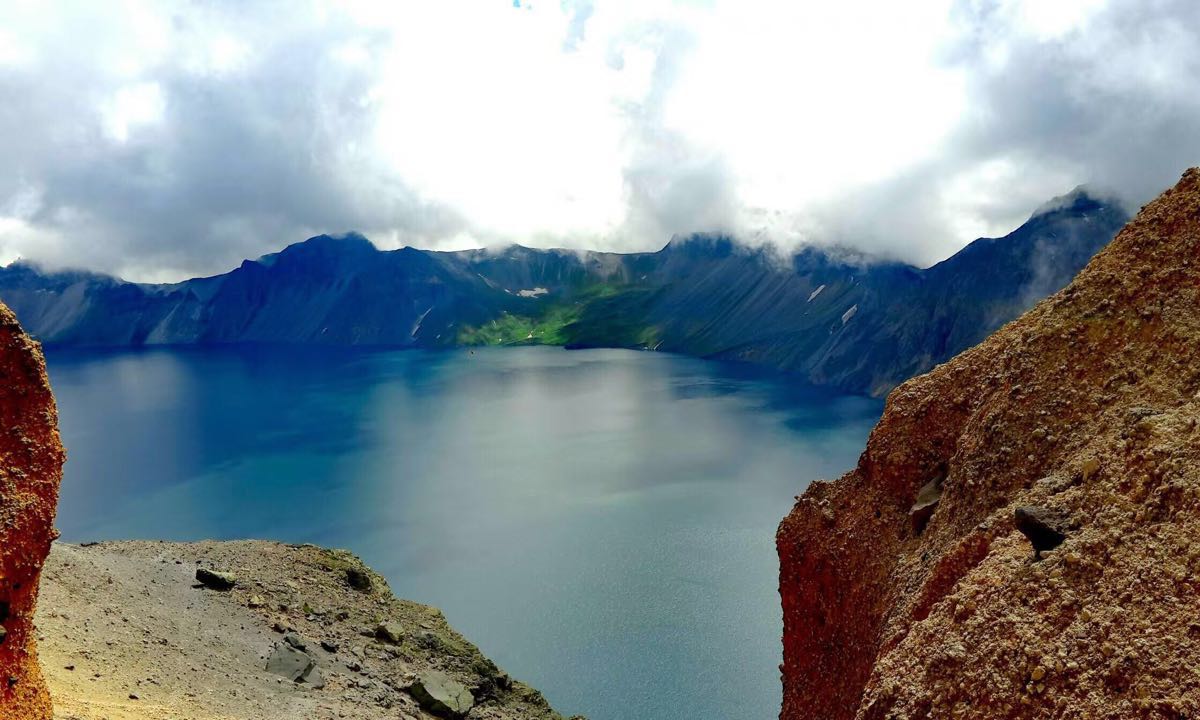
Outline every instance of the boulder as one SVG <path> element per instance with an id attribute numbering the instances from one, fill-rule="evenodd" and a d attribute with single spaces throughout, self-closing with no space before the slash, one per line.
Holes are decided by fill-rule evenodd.
<path id="1" fill-rule="evenodd" d="M 421 674 L 408 690 L 424 710 L 440 717 L 449 718 L 457 718 L 465 716 L 474 706 L 475 700 L 469 688 L 440 671 L 428 671 Z"/>

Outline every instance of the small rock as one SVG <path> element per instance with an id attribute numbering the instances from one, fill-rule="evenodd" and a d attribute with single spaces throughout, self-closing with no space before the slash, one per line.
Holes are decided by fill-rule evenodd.
<path id="1" fill-rule="evenodd" d="M 371 590 L 372 584 L 371 578 L 368 572 L 361 568 L 357 567 L 350 567 L 346 569 L 345 575 L 347 584 L 352 588 L 361 591 L 367 591 Z"/>
<path id="2" fill-rule="evenodd" d="M 338 644 L 328 640 L 321 640 L 320 645 L 325 652 L 336 653 L 339 647 Z"/>
<path id="3" fill-rule="evenodd" d="M 385 642 L 393 644 L 399 644 L 403 637 L 403 630 L 398 623 L 387 621 L 379 624 L 376 628 L 374 633 L 375 637 Z"/>
<path id="4" fill-rule="evenodd" d="M 474 706 L 474 698 L 468 687 L 454 680 L 441 671 L 429 671 L 420 675 L 408 689 L 409 693 L 420 705 L 426 711 L 445 718 L 456 718 L 465 716 Z"/>
<path id="5" fill-rule="evenodd" d="M 7 629 L 0 625 L 0 644 L 4 644 L 3 643 L 7 635 Z"/>
<path id="6" fill-rule="evenodd" d="M 195 578 L 201 585 L 215 590 L 226 591 L 230 590 L 235 586 L 237 581 L 235 576 L 229 573 L 201 568 L 196 569 Z"/>
<path id="7" fill-rule="evenodd" d="M 1015 509 L 1014 518 L 1016 528 L 1026 536 L 1033 546 L 1036 556 L 1040 557 L 1041 552 L 1058 547 L 1067 537 L 1064 531 L 1062 518 L 1048 509 L 1035 506 L 1023 506 Z"/>
<path id="8" fill-rule="evenodd" d="M 247 604 L 251 608 L 260 608 L 264 606 L 265 602 L 261 596 L 256 594 L 249 597 Z"/>
<path id="9" fill-rule="evenodd" d="M 1082 478 L 1085 482 L 1099 470 L 1100 464 L 1098 459 L 1094 458 L 1088 458 L 1083 463 L 1081 469 Z"/>

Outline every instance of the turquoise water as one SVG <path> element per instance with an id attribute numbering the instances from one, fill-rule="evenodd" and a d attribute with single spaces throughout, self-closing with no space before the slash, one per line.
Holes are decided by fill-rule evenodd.
<path id="1" fill-rule="evenodd" d="M 774 527 L 811 479 L 836 476 L 853 464 L 881 407 L 875 400 L 829 395 L 744 367 L 638 351 L 522 348 L 437 352 L 361 352 L 323 349 L 164 349 L 122 352 L 49 351 L 48 359 L 69 455 L 57 524 L 68 541 L 126 538 L 199 539 L 257 537 L 351 548 L 387 577 L 398 595 L 441 607 L 457 628 L 508 671 L 543 691 L 558 710 L 600 720 L 769 720 L 779 712 L 780 621 Z"/>

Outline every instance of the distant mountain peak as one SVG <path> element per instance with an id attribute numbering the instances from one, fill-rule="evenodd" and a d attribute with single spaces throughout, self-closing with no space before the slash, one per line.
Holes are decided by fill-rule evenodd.
<path id="1" fill-rule="evenodd" d="M 728 235 L 717 233 L 693 233 L 685 235 L 674 235 L 663 249 L 667 252 L 683 252 L 690 255 L 711 255 L 715 257 L 725 257 L 731 255 L 739 245 Z"/>
<path id="2" fill-rule="evenodd" d="M 337 234 L 323 234 L 311 237 L 301 242 L 290 245 L 284 250 L 298 247 L 327 248 L 341 250 L 359 250 L 366 249 L 375 250 L 376 248 L 370 240 L 360 233 L 353 231 Z"/>
<path id="3" fill-rule="evenodd" d="M 1106 207 L 1123 207 L 1122 201 L 1113 194 L 1085 184 L 1076 187 L 1066 194 L 1053 198 L 1039 206 L 1031 215 L 1031 219 L 1057 212 L 1081 213 Z"/>

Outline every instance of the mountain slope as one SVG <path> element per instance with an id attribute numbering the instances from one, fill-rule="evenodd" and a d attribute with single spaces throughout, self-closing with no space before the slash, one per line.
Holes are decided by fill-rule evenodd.
<path id="1" fill-rule="evenodd" d="M 140 285 L 85 273 L 44 274 L 21 263 L 0 270 L 0 293 L 35 336 L 50 344 L 108 346 L 195 343 L 314 343 L 408 347 L 530 343 L 645 348 L 765 364 L 846 390 L 879 394 L 973 344 L 1068 280 L 1127 218 L 1121 209 L 1076 191 L 1005 238 L 977 241 L 946 261 L 928 269 L 867 259 L 839 251 L 807 248 L 788 258 L 739 245 L 726 237 L 704 236 L 676 239 L 656 253 L 623 254 L 510 248 L 501 251 L 427 252 L 409 248 L 381 253 L 360 235 L 314 237 L 221 275 L 168 285 Z"/>
<path id="2" fill-rule="evenodd" d="M 835 482 L 812 484 L 780 526 L 777 538 L 784 619 L 783 718 L 1067 718 L 1192 717 L 1200 707 L 1200 596 L 1195 579 L 1200 571 L 1200 443 L 1196 432 L 1200 378 L 1194 362 L 1200 329 L 1200 172 L 1193 168 L 1176 187 L 1146 207 L 1067 287 L 972 349 L 894 391 L 856 469 Z"/>

